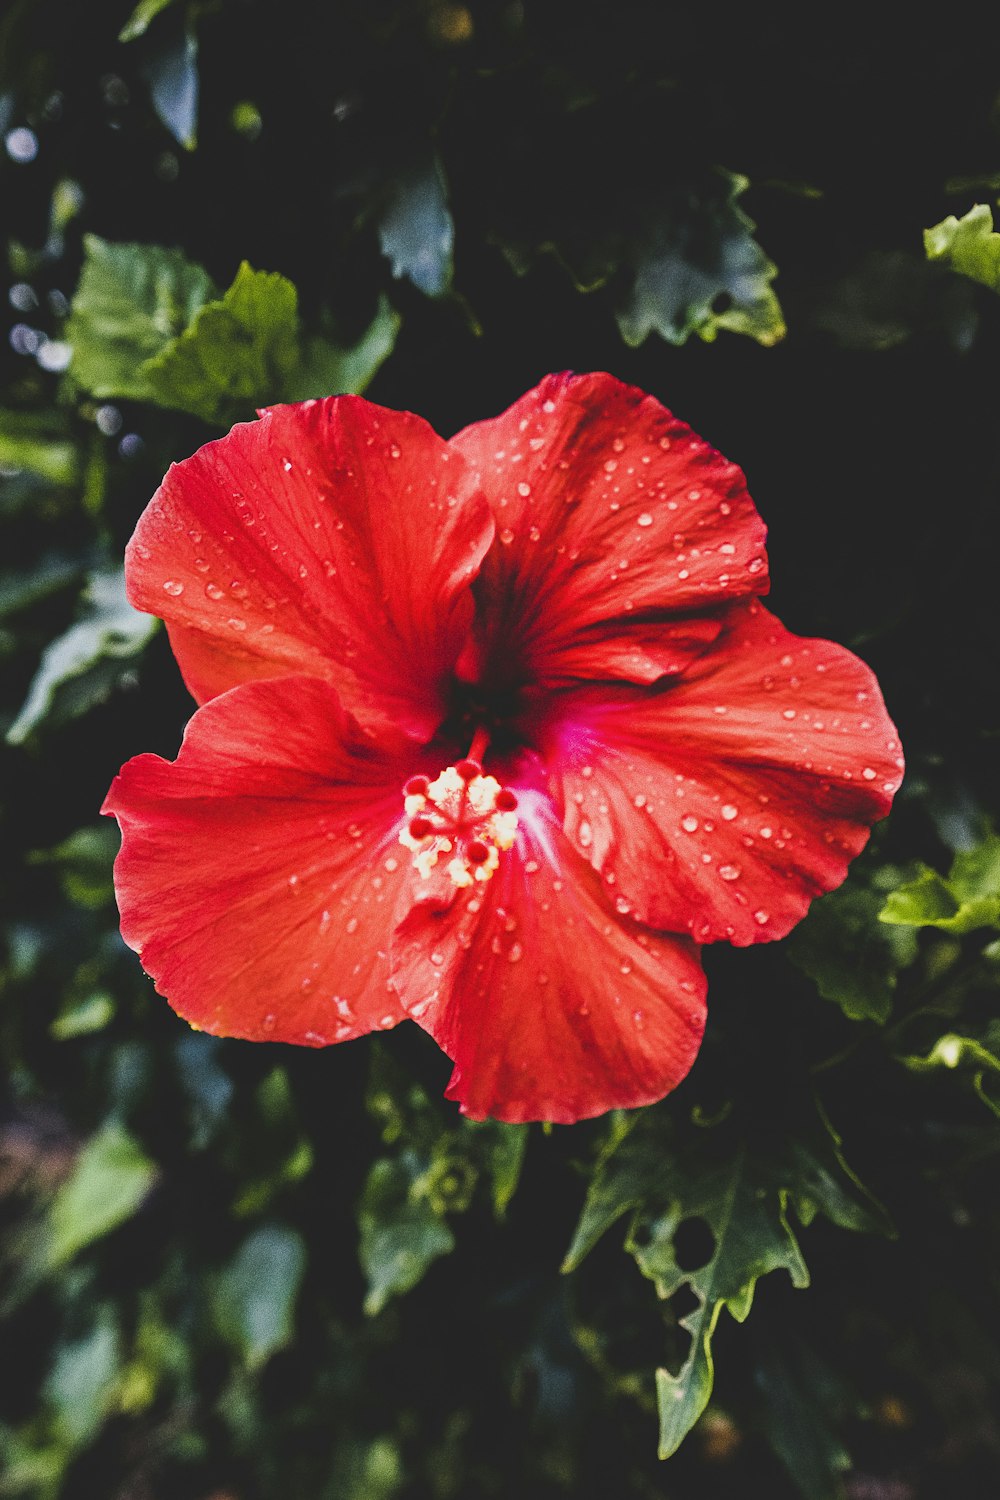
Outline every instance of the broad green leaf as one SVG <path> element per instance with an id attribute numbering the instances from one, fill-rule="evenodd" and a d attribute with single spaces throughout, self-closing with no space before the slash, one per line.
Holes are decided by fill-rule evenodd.
<path id="1" fill-rule="evenodd" d="M 342 393 L 361 394 L 394 347 L 401 319 L 383 296 L 372 322 L 356 344 L 343 348 L 324 336 L 314 336 L 305 340 L 301 362 L 288 374 L 282 399 L 296 401 Z"/>
<path id="2" fill-rule="evenodd" d="M 79 479 L 79 464 L 76 446 L 60 434 L 65 425 L 50 413 L 22 412 L 0 409 L 0 466 L 27 471 L 57 486 L 70 487 Z"/>
<path id="3" fill-rule="evenodd" d="M 70 1175 L 55 1195 L 49 1211 L 49 1260 L 54 1266 L 68 1261 L 81 1249 L 121 1225 L 138 1210 L 156 1180 L 157 1170 L 132 1137 L 116 1122 L 107 1124 L 85 1144 Z"/>
<path id="4" fill-rule="evenodd" d="M 70 718 L 106 698 L 121 675 L 121 661 L 139 654 L 158 626 L 154 618 L 134 610 L 125 597 L 124 572 L 91 572 L 84 593 L 82 618 L 46 648 L 21 710 L 6 734 L 11 744 L 20 744 L 58 708 L 60 718 Z"/>
<path id="5" fill-rule="evenodd" d="M 923 865 L 915 878 L 890 893 L 879 915 L 881 922 L 907 927 L 933 927 L 957 934 L 964 934 L 983 927 L 1000 927 L 1000 836 L 990 833 L 977 847 L 956 854 L 947 878 Z"/>
<path id="6" fill-rule="evenodd" d="M 118 40 L 124 44 L 143 35 L 153 19 L 170 5 L 174 3 L 174 0 L 139 0 L 132 14 L 119 33 Z"/>
<path id="7" fill-rule="evenodd" d="M 994 231 L 992 210 L 987 204 L 976 204 L 961 219 L 951 214 L 936 225 L 924 231 L 924 249 L 929 260 L 942 262 L 951 269 L 1000 293 L 1000 233 Z"/>
<path id="8" fill-rule="evenodd" d="M 624 342 L 638 346 L 654 331 L 672 344 L 683 344 L 693 332 L 706 341 L 713 341 L 721 328 L 749 336 L 764 345 L 772 345 L 784 336 L 785 326 L 780 306 L 771 285 L 776 270 L 753 238 L 754 225 L 736 202 L 749 185 L 747 179 L 722 171 L 693 191 L 669 195 L 631 260 L 631 284 L 617 315 Z"/>
<path id="9" fill-rule="evenodd" d="M 292 1340 L 295 1303 L 306 1265 L 307 1255 L 303 1238 L 295 1231 L 276 1223 L 260 1226 L 247 1238 L 231 1262 L 220 1274 L 215 1285 L 213 1302 L 216 1323 L 227 1340 L 236 1347 L 250 1371 L 260 1369 L 273 1354 Z"/>
<path id="10" fill-rule="evenodd" d="M 668 1178 L 671 1203 L 659 1216 L 638 1215 L 627 1244 L 643 1273 L 653 1281 L 659 1296 L 666 1300 L 686 1284 L 698 1299 L 698 1305 L 678 1322 L 691 1336 L 690 1352 L 676 1375 L 662 1367 L 656 1373 L 660 1429 L 659 1454 L 666 1459 L 676 1450 L 707 1404 L 714 1380 L 712 1338 L 723 1306 L 741 1323 L 750 1311 L 757 1281 L 772 1270 L 787 1269 L 796 1288 L 808 1285 L 808 1273 L 786 1215 L 787 1194 L 761 1182 L 743 1148 L 721 1166 L 706 1154 L 701 1160 L 694 1154 L 674 1164 Z M 699 1269 L 683 1270 L 675 1258 L 674 1237 L 681 1224 L 692 1217 L 704 1220 L 714 1237 L 711 1257 Z"/>
<path id="11" fill-rule="evenodd" d="M 102 1306 L 89 1334 L 60 1348 L 44 1386 L 44 1397 L 52 1411 L 57 1438 L 61 1445 L 72 1450 L 82 1446 L 95 1436 L 115 1400 L 120 1372 L 120 1336 L 111 1306 Z"/>
<path id="12" fill-rule="evenodd" d="M 376 1160 L 369 1173 L 358 1208 L 359 1256 L 368 1286 L 364 1307 L 369 1316 L 377 1315 L 391 1298 L 410 1290 L 421 1280 L 432 1261 L 454 1249 L 454 1239 L 439 1207 L 429 1197 L 427 1162 L 413 1151 L 405 1150 L 395 1157 Z"/>
<path id="13" fill-rule="evenodd" d="M 115 1015 L 115 1001 L 107 991 L 95 991 L 78 1001 L 74 1001 L 61 1011 L 59 1015 L 49 1026 L 49 1033 L 55 1040 L 63 1041 L 86 1035 L 91 1035 L 104 1029 Z"/>
<path id="14" fill-rule="evenodd" d="M 925 1056 L 909 1055 L 899 1058 L 913 1072 L 930 1072 L 942 1068 L 972 1072 L 973 1087 L 980 1098 L 994 1114 L 1000 1117 L 1000 1023 L 994 1021 L 981 1041 L 970 1036 L 953 1033 L 943 1034 Z"/>
<path id="15" fill-rule="evenodd" d="M 430 298 L 443 295 L 451 285 L 454 230 L 447 203 L 447 193 L 443 170 L 437 157 L 430 156 L 393 181 L 389 198 L 379 224 L 379 240 L 383 255 L 389 260 L 394 278 L 407 278 Z"/>
<path id="16" fill-rule="evenodd" d="M 218 293 L 203 268 L 186 260 L 181 252 L 152 245 L 111 244 L 93 235 L 84 236 L 85 260 L 64 335 L 74 349 L 70 372 L 77 385 L 97 398 L 155 399 L 143 366 L 188 327 L 197 310 Z"/>
<path id="17" fill-rule="evenodd" d="M 898 972 L 916 959 L 917 944 L 912 933 L 889 929 L 879 923 L 882 896 L 852 881 L 814 902 L 805 920 L 797 927 L 787 942 L 788 957 L 815 983 L 822 998 L 835 1002 L 851 1020 L 872 1020 L 882 1024 L 889 1018 Z"/>
<path id="18" fill-rule="evenodd" d="M 109 904 L 114 896 L 112 870 L 120 842 L 115 826 L 106 820 L 77 830 L 53 849 L 32 852 L 29 856 L 30 864 L 54 864 L 57 868 L 64 893 L 74 904 L 93 909 Z"/>
<path id="19" fill-rule="evenodd" d="M 255 407 L 281 399 L 298 361 L 298 326 L 297 293 L 293 283 L 276 273 L 257 272 L 243 261 L 234 280 L 221 299 L 202 306 L 187 329 L 142 366 L 151 398 L 163 406 L 191 413 L 211 422 L 223 423 L 239 417 L 251 418 Z"/>

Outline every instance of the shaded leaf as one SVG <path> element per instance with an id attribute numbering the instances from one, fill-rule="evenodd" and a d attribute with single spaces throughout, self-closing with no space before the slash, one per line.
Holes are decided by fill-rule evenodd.
<path id="1" fill-rule="evenodd" d="M 841 1384 L 806 1344 L 788 1332 L 779 1348 L 776 1336 L 769 1339 L 754 1380 L 763 1397 L 761 1415 L 766 1438 L 806 1500 L 840 1500 L 842 1493 L 838 1476 L 851 1466 L 850 1456 L 836 1436 L 829 1418 L 845 1402 Z"/>
<path id="2" fill-rule="evenodd" d="M 156 1179 L 157 1168 L 145 1155 L 136 1141 L 115 1121 L 105 1126 L 86 1143 L 70 1175 L 57 1192 L 49 1211 L 49 1261 L 55 1265 L 70 1260 L 78 1251 L 122 1224 L 138 1210 Z"/>
<path id="3" fill-rule="evenodd" d="M 430 156 L 394 180 L 379 223 L 379 241 L 383 255 L 389 260 L 394 278 L 408 278 L 420 290 L 430 297 L 442 296 L 451 286 L 454 230 L 449 210 L 443 169 L 436 156 Z"/>
<path id="4" fill-rule="evenodd" d="M 629 1211 L 639 1209 L 649 1197 L 659 1192 L 668 1160 L 665 1142 L 653 1123 L 656 1116 L 641 1112 L 618 1112 L 612 1119 L 609 1135 L 599 1156 L 590 1180 L 582 1212 L 561 1268 L 564 1273 L 576 1269 L 602 1236 Z"/>
<path id="5" fill-rule="evenodd" d="M 197 39 L 190 25 L 179 24 L 173 35 L 160 41 L 156 52 L 140 70 L 149 84 L 151 101 L 158 117 L 177 143 L 188 151 L 196 147 L 199 93 L 198 54 Z"/>
<path id="6" fill-rule="evenodd" d="M 933 927 L 962 935 L 979 928 L 1000 926 L 1000 836 L 992 833 L 971 850 L 960 850 L 955 856 L 947 879 L 926 866 L 921 866 L 918 875 L 889 894 L 878 916 L 883 923 L 908 927 Z"/>
<path id="7" fill-rule="evenodd" d="M 1000 1119 L 1000 1023 L 994 1022 L 981 1040 L 971 1036 L 952 1033 L 943 1034 L 925 1056 L 907 1055 L 899 1059 L 907 1068 L 915 1072 L 932 1072 L 942 1068 L 954 1070 L 961 1069 L 972 1074 L 973 1086 L 981 1101 Z"/>
<path id="8" fill-rule="evenodd" d="M 395 1157 L 376 1160 L 369 1173 L 358 1208 L 359 1256 L 368 1286 L 364 1307 L 369 1316 L 379 1313 L 391 1297 L 400 1295 L 415 1286 L 435 1259 L 452 1251 L 455 1242 L 441 1209 L 432 1202 L 427 1190 L 427 1165 L 414 1152 L 406 1150 Z"/>
<path id="9" fill-rule="evenodd" d="M 20 744 L 59 707 L 59 718 L 73 717 L 108 696 L 120 674 L 120 662 L 139 653 L 157 628 L 156 619 L 134 610 L 125 597 L 124 572 L 92 572 L 82 595 L 83 617 L 46 648 L 22 708 L 7 733 L 9 743 Z"/>
<path id="10" fill-rule="evenodd" d="M 78 579 L 83 569 L 81 563 L 56 554 L 47 554 L 30 571 L 0 574 L 0 619 L 4 619 L 23 609 L 28 608 Z"/>
<path id="11" fill-rule="evenodd" d="M 297 293 L 292 283 L 277 273 L 257 272 L 243 261 L 234 280 L 221 299 L 201 306 L 188 328 L 142 366 L 151 398 L 161 405 L 221 423 L 241 416 L 248 419 L 256 406 L 281 399 L 298 360 L 298 326 Z"/>
<path id="12" fill-rule="evenodd" d="M 912 934 L 888 930 L 878 921 L 883 898 L 854 879 L 813 903 L 808 914 L 788 939 L 786 952 L 793 963 L 814 981 L 821 996 L 839 1005 L 849 1019 L 884 1022 L 889 1018 L 899 970 L 914 962 L 918 947 Z"/>
<path id="13" fill-rule="evenodd" d="M 112 1309 L 103 1305 L 90 1331 L 84 1337 L 60 1348 L 44 1386 L 44 1396 L 52 1411 L 58 1441 L 70 1450 L 82 1447 L 97 1433 L 116 1396 L 120 1369 L 120 1337 Z"/>
<path id="14" fill-rule="evenodd" d="M 217 294 L 214 285 L 203 268 L 186 260 L 181 252 L 151 245 L 107 243 L 94 235 L 84 236 L 85 260 L 64 335 L 74 349 L 70 372 L 77 385 L 98 398 L 121 397 L 145 400 L 154 399 L 154 391 L 142 367 L 187 327 L 199 308 Z"/>
<path id="15" fill-rule="evenodd" d="M 696 190 L 669 195 L 632 256 L 631 285 L 618 311 L 619 328 L 626 343 L 637 346 L 654 330 L 672 344 L 683 344 L 692 333 L 711 342 L 721 329 L 748 335 L 763 345 L 772 345 L 785 335 L 782 311 L 770 284 L 777 271 L 753 238 L 754 225 L 736 202 L 749 185 L 747 179 L 721 171 Z"/>
<path id="16" fill-rule="evenodd" d="M 697 1298 L 697 1307 L 677 1321 L 691 1337 L 690 1350 L 677 1375 L 662 1367 L 656 1373 L 660 1430 L 659 1451 L 661 1458 L 671 1456 L 705 1408 L 714 1382 L 712 1338 L 723 1306 L 742 1323 L 750 1311 L 757 1280 L 773 1270 L 786 1269 L 796 1287 L 808 1285 L 808 1272 L 786 1217 L 786 1194 L 768 1185 L 763 1187 L 743 1147 L 729 1161 L 719 1165 L 707 1155 L 700 1160 L 694 1154 L 674 1164 L 669 1176 L 670 1206 L 655 1218 L 642 1214 L 635 1222 L 627 1244 L 643 1273 L 653 1281 L 659 1296 L 666 1300 L 686 1284 Z M 697 1270 L 682 1270 L 675 1256 L 674 1237 L 681 1223 L 692 1218 L 703 1219 L 713 1234 L 712 1256 Z"/>
<path id="17" fill-rule="evenodd" d="M 238 1350 L 250 1370 L 260 1369 L 272 1355 L 292 1341 L 295 1304 L 308 1257 L 304 1242 L 297 1232 L 276 1223 L 257 1228 L 244 1242 L 231 1262 L 220 1274 L 215 1285 L 213 1302 L 216 1323 L 222 1333 Z"/>
<path id="18" fill-rule="evenodd" d="M 1000 293 L 1000 233 L 994 231 L 992 210 L 987 204 L 976 204 L 961 219 L 951 214 L 936 225 L 924 231 L 924 249 L 929 260 L 943 262 L 948 268 Z"/>
<path id="19" fill-rule="evenodd" d="M 359 394 L 363 392 L 394 347 L 401 319 L 383 296 L 372 322 L 356 344 L 343 348 L 324 336 L 314 336 L 305 340 L 301 361 L 287 377 L 282 399 L 296 401 L 342 393 Z"/>

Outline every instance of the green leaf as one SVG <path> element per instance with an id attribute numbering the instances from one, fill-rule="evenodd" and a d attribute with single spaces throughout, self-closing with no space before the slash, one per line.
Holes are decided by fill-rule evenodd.
<path id="1" fill-rule="evenodd" d="M 805 1500 L 841 1500 L 842 1490 L 838 1476 L 851 1465 L 850 1456 L 835 1434 L 831 1417 L 846 1405 L 844 1389 L 834 1374 L 806 1343 L 796 1338 L 790 1331 L 779 1334 L 776 1329 L 766 1343 L 766 1352 L 756 1371 L 755 1382 L 763 1397 L 761 1420 L 768 1442 L 786 1468 Z"/>
<path id="2" fill-rule="evenodd" d="M 172 4 L 175 0 L 140 0 L 129 19 L 119 32 L 118 41 L 126 43 L 143 35 L 152 21 L 162 11 Z"/>
<path id="3" fill-rule="evenodd" d="M 395 1157 L 377 1160 L 369 1172 L 358 1209 L 359 1257 L 369 1287 L 363 1308 L 370 1317 L 380 1312 L 390 1298 L 412 1289 L 421 1280 L 432 1261 L 454 1249 L 454 1238 L 444 1219 L 442 1208 L 429 1197 L 427 1163 L 415 1151 L 405 1150 Z"/>
<path id="4" fill-rule="evenodd" d="M 787 1194 L 762 1183 L 752 1169 L 746 1150 L 741 1147 L 729 1162 L 719 1165 L 706 1154 L 700 1160 L 696 1154 L 674 1163 L 669 1180 L 671 1200 L 667 1211 L 652 1219 L 644 1213 L 636 1219 L 627 1244 L 643 1273 L 653 1281 L 659 1296 L 666 1300 L 686 1284 L 698 1299 L 698 1306 L 678 1322 L 691 1336 L 690 1352 L 676 1375 L 661 1367 L 656 1373 L 660 1429 L 659 1452 L 662 1459 L 671 1456 L 707 1405 L 714 1379 L 712 1338 L 723 1306 L 739 1322 L 744 1321 L 750 1310 L 757 1281 L 772 1270 L 787 1269 L 796 1288 L 808 1285 L 808 1273 L 786 1215 Z M 714 1237 L 711 1257 L 698 1269 L 682 1270 L 674 1255 L 674 1238 L 680 1225 L 691 1218 L 703 1219 Z"/>
<path id="5" fill-rule="evenodd" d="M 495 1122 L 484 1122 L 483 1128 L 488 1130 L 486 1149 L 486 1165 L 492 1179 L 492 1192 L 494 1211 L 497 1218 L 503 1218 L 519 1182 L 528 1138 L 528 1125 L 506 1125 Z M 471 1126 L 474 1122 L 465 1122 Z"/>
<path id="6" fill-rule="evenodd" d="M 32 606 L 76 581 L 82 571 L 81 563 L 59 555 L 47 554 L 29 572 L 0 574 L 0 620 Z"/>
<path id="7" fill-rule="evenodd" d="M 55 485 L 67 487 L 74 485 L 79 477 L 79 464 L 76 447 L 60 434 L 64 424 L 50 413 L 23 412 L 0 410 L 0 466 L 27 471 Z"/>
<path id="8" fill-rule="evenodd" d="M 985 927 L 1000 927 L 1000 836 L 991 833 L 972 850 L 957 852 L 946 879 L 930 868 L 921 865 L 918 876 L 890 893 L 879 915 L 883 923 L 908 927 L 932 927 L 961 935 Z"/>
<path id="9" fill-rule="evenodd" d="M 139 653 L 158 627 L 154 618 L 134 610 L 125 597 L 124 572 L 92 572 L 83 593 L 83 616 L 69 630 L 46 647 L 22 708 L 7 733 L 8 743 L 21 744 L 44 721 L 58 712 L 59 719 L 74 717 L 108 696 L 121 674 L 120 662 Z"/>
<path id="10" fill-rule="evenodd" d="M 625 1214 L 641 1207 L 647 1198 L 660 1190 L 667 1159 L 666 1144 L 657 1129 L 658 1117 L 644 1112 L 612 1115 L 609 1134 L 597 1161 L 588 1188 L 582 1212 L 561 1268 L 564 1273 L 575 1270 L 602 1236 Z"/>
<path id="11" fill-rule="evenodd" d="M 840 1228 L 862 1233 L 875 1233 L 893 1237 L 896 1232 L 882 1204 L 871 1194 L 848 1164 L 843 1154 L 841 1138 L 816 1100 L 794 1113 L 788 1111 L 786 1132 L 775 1156 L 775 1165 L 769 1174 L 775 1187 L 787 1193 L 801 1223 L 807 1227 L 819 1212 Z"/>
<path id="12" fill-rule="evenodd" d="M 164 406 L 190 413 L 211 422 L 224 423 L 239 417 L 251 418 L 254 408 L 282 398 L 298 360 L 298 326 L 297 293 L 293 283 L 276 273 L 256 272 L 244 261 L 222 299 L 202 305 L 188 328 L 143 365 L 142 372 L 152 399 Z"/>
<path id="13" fill-rule="evenodd" d="M 114 896 L 112 868 L 120 843 L 116 827 L 105 819 L 98 823 L 77 830 L 53 849 L 34 851 L 29 855 L 29 864 L 53 864 L 57 867 L 65 895 L 74 904 L 95 910 L 112 902 Z"/>
<path id="14" fill-rule="evenodd" d="M 942 1069 L 971 1071 L 974 1090 L 983 1102 L 1000 1119 L 1000 1024 L 994 1021 L 982 1040 L 970 1036 L 950 1033 L 941 1036 L 927 1054 L 902 1056 L 899 1060 L 913 1072 L 930 1072 Z"/>
<path id="15" fill-rule="evenodd" d="M 218 293 L 203 268 L 188 261 L 179 251 L 149 245 L 108 243 L 91 234 L 84 237 L 85 260 L 64 335 L 74 349 L 70 372 L 76 384 L 95 397 L 152 400 L 155 396 L 143 366 L 187 327 L 197 310 Z"/>
<path id="16" fill-rule="evenodd" d="M 936 225 L 923 231 L 924 247 L 929 260 L 943 262 L 948 268 L 1000 293 L 1000 233 L 994 231 L 992 210 L 987 204 L 976 204 L 960 219 L 951 214 Z"/>
<path id="17" fill-rule="evenodd" d="M 394 181 L 379 224 L 379 240 L 383 255 L 389 260 L 394 278 L 407 278 L 428 297 L 440 297 L 450 288 L 453 270 L 452 260 L 454 232 L 452 219 L 448 209 L 446 185 L 442 165 L 436 156 L 429 156 Z"/>
<path id="18" fill-rule="evenodd" d="M 770 284 L 777 271 L 753 238 L 754 225 L 736 202 L 749 185 L 747 179 L 721 171 L 696 189 L 669 195 L 632 257 L 630 288 L 617 314 L 623 339 L 634 347 L 655 331 L 672 344 L 683 344 L 693 332 L 706 341 L 713 341 L 721 328 L 749 336 L 764 345 L 772 345 L 784 336 L 785 326 L 780 306 Z"/>
<path id="19" fill-rule="evenodd" d="M 107 1124 L 85 1144 L 70 1175 L 55 1195 L 49 1211 L 50 1240 L 48 1249 L 50 1265 L 59 1265 L 69 1260 L 83 1248 L 121 1225 L 138 1210 L 156 1180 L 157 1170 L 132 1137 L 116 1121 Z"/>
<path id="20" fill-rule="evenodd" d="M 301 362 L 288 375 L 283 395 L 284 400 L 296 401 L 342 393 L 359 394 L 363 392 L 394 347 L 401 320 L 384 296 L 379 302 L 375 318 L 355 345 L 343 348 L 324 336 L 314 336 L 305 341 Z"/>
<path id="21" fill-rule="evenodd" d="M 120 1372 L 120 1336 L 111 1306 L 102 1306 L 89 1334 L 59 1349 L 44 1387 L 45 1401 L 52 1409 L 57 1438 L 61 1445 L 72 1450 L 83 1446 L 97 1434 L 115 1399 Z"/>
<path id="22" fill-rule="evenodd" d="M 279 1224 L 268 1224 L 257 1229 L 246 1239 L 229 1265 L 220 1274 L 215 1285 L 213 1304 L 216 1323 L 225 1338 L 237 1348 L 250 1371 L 260 1369 L 272 1355 L 292 1341 L 295 1304 L 307 1261 L 305 1244 L 300 1234 Z"/>
<path id="23" fill-rule="evenodd" d="M 889 1018 L 899 970 L 915 960 L 918 947 L 913 934 L 889 930 L 878 922 L 883 897 L 853 881 L 815 901 L 804 921 L 797 927 L 787 942 L 787 955 L 816 985 L 821 997 L 839 1005 L 847 1017 L 853 1020 L 873 1020 L 883 1025 Z"/>

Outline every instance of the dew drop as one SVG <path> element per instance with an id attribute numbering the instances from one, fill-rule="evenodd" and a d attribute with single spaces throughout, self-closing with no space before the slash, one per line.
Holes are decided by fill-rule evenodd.
<path id="1" fill-rule="evenodd" d="M 184 586 L 181 581 L 173 579 L 169 579 L 164 582 L 163 587 L 164 591 L 173 597 L 178 597 L 184 592 Z"/>
<path id="2" fill-rule="evenodd" d="M 633 799 L 633 803 L 636 808 L 641 809 L 645 807 L 647 802 L 646 796 L 640 793 L 635 795 Z"/>
<path id="3" fill-rule="evenodd" d="M 524 481 L 518 483 L 517 488 L 518 494 L 522 497 L 528 497 L 531 492 L 531 488 L 530 484 Z"/>
<path id="4" fill-rule="evenodd" d="M 590 823 L 586 820 L 581 820 L 578 829 L 578 839 L 581 846 L 585 849 L 591 846 L 593 839 L 592 829 Z"/>
<path id="5" fill-rule="evenodd" d="M 769 914 L 766 910 L 758 909 L 753 913 L 754 919 L 758 925 L 764 926 L 769 920 Z"/>
<path id="6" fill-rule="evenodd" d="M 508 545 L 514 540 L 514 532 L 509 528 L 503 528 L 499 533 L 499 540 L 504 545 Z"/>
<path id="7" fill-rule="evenodd" d="M 696 817 L 690 814 L 681 819 L 681 828 L 688 833 L 693 833 L 697 831 L 698 827 L 698 821 Z"/>
<path id="8" fill-rule="evenodd" d="M 436 968 L 442 966 L 444 962 L 444 955 L 439 951 L 435 950 L 429 955 L 430 961 Z"/>
<path id="9" fill-rule="evenodd" d="M 512 963 L 518 962 L 523 957 L 523 946 L 518 942 L 512 943 L 508 952 L 508 961 Z"/>
<path id="10" fill-rule="evenodd" d="M 210 582 L 205 585 L 205 592 L 208 598 L 215 600 L 220 600 L 223 596 L 223 591 L 216 583 Z"/>
<path id="11" fill-rule="evenodd" d="M 740 877 L 740 867 L 730 864 L 720 866 L 718 871 L 720 878 L 728 882 L 734 881 Z"/>
<path id="12" fill-rule="evenodd" d="M 238 631 L 245 631 L 247 627 L 245 620 L 237 617 L 230 617 L 227 621 L 227 625 L 232 629 Z"/>
<path id="13" fill-rule="evenodd" d="M 869 767 L 865 767 L 862 772 L 863 779 L 870 781 L 876 779 L 876 774 L 875 770 Z"/>
<path id="14" fill-rule="evenodd" d="M 650 527 L 653 523 L 653 516 L 648 512 L 642 512 L 637 518 L 637 524 L 641 527 Z"/>
<path id="15" fill-rule="evenodd" d="M 394 459 L 399 459 L 401 455 L 401 450 L 397 444 L 394 443 L 389 446 L 389 456 Z"/>
<path id="16" fill-rule="evenodd" d="M 348 934 L 352 934 L 356 932 L 359 924 L 357 917 L 351 917 L 345 925 L 345 929 Z"/>
<path id="17" fill-rule="evenodd" d="M 738 811 L 737 807 L 731 804 L 724 804 L 721 809 L 721 815 L 724 820 L 731 821 L 735 819 L 738 815 Z"/>

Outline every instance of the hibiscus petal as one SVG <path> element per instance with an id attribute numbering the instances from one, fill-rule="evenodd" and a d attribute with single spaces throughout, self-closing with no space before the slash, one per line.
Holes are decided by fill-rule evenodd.
<path id="1" fill-rule="evenodd" d="M 469 483 L 460 457 L 421 419 L 348 396 L 274 408 L 172 467 L 141 518 L 127 552 L 127 582 L 132 604 L 165 619 L 184 678 L 199 703 L 250 679 L 306 673 L 332 680 L 345 707 L 368 725 L 397 724 L 416 737 L 428 738 L 443 715 L 447 679 L 469 628 L 473 608 L 469 586 L 494 533 L 489 507 Z"/>
<path id="2" fill-rule="evenodd" d="M 123 936 L 175 1009 L 196 1027 L 218 1034 L 319 1046 L 396 1024 L 404 1015 L 388 983 L 387 944 L 398 902 L 406 900 L 411 877 L 409 861 L 396 842 L 402 811 L 400 788 L 406 769 L 375 747 L 344 712 L 330 686 L 314 679 L 288 678 L 242 685 L 200 709 L 190 721 L 176 763 L 148 754 L 129 761 L 113 784 L 102 810 L 117 817 L 124 841 L 114 869 Z"/>
<path id="3" fill-rule="evenodd" d="M 565 1124 L 618 1107 L 634 1107 L 658 1100 L 685 1077 L 697 1053 L 705 1022 L 705 980 L 693 942 L 652 932 L 609 908 L 597 877 L 564 840 L 543 797 L 521 794 L 519 839 L 491 880 L 470 897 L 464 895 L 444 911 L 427 904 L 416 906 L 397 930 L 392 947 L 393 980 L 407 1009 L 456 1063 L 447 1092 L 468 1116 L 516 1122 L 542 1119 Z"/>
<path id="4" fill-rule="evenodd" d="M 469 461 L 472 482 L 486 493 L 496 518 L 498 540 L 484 564 L 477 591 L 482 601 L 483 657 L 515 658 L 538 682 L 551 683 L 577 676 L 647 681 L 677 669 L 678 640 L 632 624 L 638 614 L 683 615 L 726 607 L 739 598 L 767 591 L 765 528 L 747 493 L 743 474 L 652 398 L 606 374 L 550 376 L 499 417 L 467 427 L 451 443 Z M 705 642 L 696 635 L 688 644 L 685 661 L 693 659 Z M 628 636 L 627 649 L 608 649 L 617 630 Z"/>
<path id="5" fill-rule="evenodd" d="M 550 730 L 550 764 L 565 812 L 564 831 L 595 868 L 611 876 L 640 919 L 673 931 L 688 931 L 699 941 L 730 940 L 739 946 L 784 936 L 802 916 L 814 897 L 841 884 L 849 862 L 866 844 L 871 824 L 886 814 L 903 775 L 900 747 L 873 674 L 856 656 L 831 642 L 794 636 L 756 602 L 735 611 L 722 638 L 679 679 L 658 692 L 567 693 Z"/>

